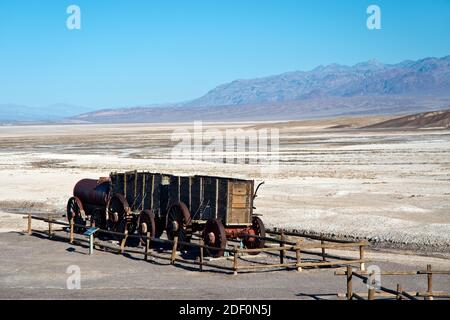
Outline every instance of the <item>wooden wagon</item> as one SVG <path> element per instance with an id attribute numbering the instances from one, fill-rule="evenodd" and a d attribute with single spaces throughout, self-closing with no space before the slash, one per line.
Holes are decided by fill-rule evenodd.
<path id="1" fill-rule="evenodd" d="M 114 231 L 145 234 L 150 233 L 152 237 L 160 237 L 165 230 L 169 239 L 173 239 L 176 235 L 181 242 L 189 242 L 193 233 L 200 232 L 205 244 L 216 249 L 209 252 L 210 256 L 222 256 L 228 238 L 241 239 L 246 248 L 259 248 L 264 246 L 264 240 L 247 235 L 265 236 L 265 229 L 262 220 L 254 214 L 254 200 L 259 186 L 255 189 L 254 181 L 230 178 L 207 176 L 178 176 L 156 173 L 134 171 L 123 173 L 111 173 L 107 180 L 109 184 L 108 188 L 107 201 L 97 201 L 98 206 L 104 205 L 103 214 L 94 206 L 88 203 L 90 199 L 104 200 L 104 193 L 94 195 L 97 189 L 104 191 L 106 182 L 103 178 L 94 189 L 81 191 L 74 188 L 74 198 L 84 207 L 93 206 L 95 211 L 83 212 L 99 225 Z M 76 194 L 81 195 L 83 199 L 79 199 Z M 69 218 L 70 204 L 69 200 L 68 213 Z"/>

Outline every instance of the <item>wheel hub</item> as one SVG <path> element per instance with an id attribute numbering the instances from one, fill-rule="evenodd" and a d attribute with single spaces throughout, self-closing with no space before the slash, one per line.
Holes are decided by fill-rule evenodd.
<path id="1" fill-rule="evenodd" d="M 117 223 L 119 219 L 118 214 L 119 213 L 115 212 L 113 213 L 112 213 L 111 217 L 113 222 L 116 223 Z"/>
<path id="2" fill-rule="evenodd" d="M 214 233 L 213 232 L 209 232 L 211 233 L 208 233 L 208 236 L 209 244 L 214 245 L 216 241 L 216 238 Z"/>
<path id="3" fill-rule="evenodd" d="M 172 220 L 172 231 L 174 232 L 178 231 L 179 227 L 179 226 L 178 222 L 174 220 L 173 222 Z"/>
<path id="4" fill-rule="evenodd" d="M 143 234 L 147 233 L 148 228 L 146 223 L 144 221 L 142 224 L 141 222 L 140 229 L 141 233 Z"/>

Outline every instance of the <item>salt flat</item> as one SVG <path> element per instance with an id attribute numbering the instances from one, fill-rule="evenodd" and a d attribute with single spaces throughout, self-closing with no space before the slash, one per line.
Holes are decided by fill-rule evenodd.
<path id="1" fill-rule="evenodd" d="M 426 254 L 437 253 L 448 255 L 450 240 L 450 130 L 364 130 L 347 128 L 331 129 L 333 125 L 362 124 L 361 119 L 339 119 L 297 122 L 261 123 L 203 124 L 204 129 L 218 129 L 221 133 L 227 128 L 257 129 L 274 128 L 280 129 L 279 166 L 241 164 L 228 164 L 199 161 L 200 156 L 193 153 L 193 161 L 171 158 L 171 152 L 177 142 L 170 139 L 175 129 L 193 130 L 193 124 L 68 125 L 48 126 L 18 126 L 0 127 L 0 209 L 6 212 L 40 211 L 61 213 L 65 211 L 66 201 L 71 195 L 74 184 L 81 178 L 107 176 L 111 171 L 140 170 L 178 174 L 199 174 L 233 176 L 267 182 L 261 187 L 255 204 L 266 225 L 334 236 L 362 237 L 373 241 L 374 246 L 407 249 Z M 0 229 L 10 230 L 11 219 L 2 219 Z M 364 124 L 371 123 L 366 118 Z"/>

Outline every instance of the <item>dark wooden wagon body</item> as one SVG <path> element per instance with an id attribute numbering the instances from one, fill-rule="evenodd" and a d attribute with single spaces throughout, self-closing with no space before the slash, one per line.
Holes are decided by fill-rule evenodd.
<path id="1" fill-rule="evenodd" d="M 177 176 L 146 172 L 129 172 L 125 173 L 110 173 L 112 194 L 124 194 L 132 212 L 137 212 L 149 209 L 159 218 L 163 218 L 171 205 L 182 202 L 187 206 L 192 222 L 206 221 L 210 219 L 218 219 L 227 227 L 246 227 L 252 225 L 254 181 L 229 178 L 206 176 Z"/>

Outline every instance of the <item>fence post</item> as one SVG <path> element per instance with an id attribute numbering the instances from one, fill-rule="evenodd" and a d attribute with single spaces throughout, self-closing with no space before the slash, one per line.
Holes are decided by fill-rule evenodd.
<path id="1" fill-rule="evenodd" d="M 367 280 L 368 292 L 368 296 L 367 300 L 374 300 L 375 296 L 375 289 L 374 284 L 375 286 L 376 281 L 374 277 L 375 273 L 375 271 L 372 271 L 369 276 Z"/>
<path id="2" fill-rule="evenodd" d="M 281 235 L 280 239 L 281 237 L 280 247 L 284 247 L 285 241 L 285 236 L 283 231 L 282 230 Z M 285 252 L 284 250 L 280 250 L 280 264 L 283 264 L 284 262 Z"/>
<path id="3" fill-rule="evenodd" d="M 28 224 L 27 231 L 28 235 L 31 235 L 32 233 L 32 217 L 30 212 L 28 215 Z"/>
<path id="4" fill-rule="evenodd" d="M 203 270 L 204 251 L 203 244 L 204 246 L 204 242 L 202 238 L 200 238 L 200 249 L 199 247 L 200 252 L 199 261 L 200 264 L 199 267 L 201 273 Z"/>
<path id="5" fill-rule="evenodd" d="M 73 217 L 70 221 L 70 226 L 69 243 L 72 244 L 73 244 L 74 240 L 74 222 Z"/>
<path id="6" fill-rule="evenodd" d="M 296 244 L 296 262 L 297 272 L 301 272 L 302 271 L 301 262 L 301 255 L 300 248 L 301 242 L 299 239 Z"/>
<path id="7" fill-rule="evenodd" d="M 49 218 L 48 221 L 48 237 L 51 238 L 52 234 L 52 225 L 51 218 Z"/>
<path id="8" fill-rule="evenodd" d="M 371 285 L 368 290 L 368 300 L 374 300 L 375 296 L 375 290 Z"/>
<path id="9" fill-rule="evenodd" d="M 238 273 L 238 250 L 236 245 L 235 244 L 233 251 L 234 256 L 233 263 L 233 275 L 237 275 Z"/>
<path id="10" fill-rule="evenodd" d="M 347 298 L 348 300 L 352 300 L 353 296 L 352 281 L 352 272 L 353 274 L 352 268 L 351 266 L 347 266 L 346 276 L 347 280 Z"/>
<path id="11" fill-rule="evenodd" d="M 146 235 L 146 240 L 145 251 L 145 255 L 144 260 L 147 261 L 148 261 L 149 250 L 150 248 L 150 232 L 147 232 Z"/>
<path id="12" fill-rule="evenodd" d="M 360 249 L 360 260 L 363 260 L 365 259 L 364 245 L 361 245 L 359 249 Z M 360 269 L 361 271 L 365 271 L 365 265 L 364 261 L 363 261 L 361 262 L 360 263 Z"/>
<path id="13" fill-rule="evenodd" d="M 89 255 L 93 255 L 94 251 L 94 234 L 90 234 L 92 235 L 89 235 Z"/>
<path id="14" fill-rule="evenodd" d="M 322 254 L 322 260 L 325 261 L 326 261 L 326 255 L 325 248 L 323 247 L 321 248 Z M 321 244 L 322 246 L 326 243 L 325 242 L 324 240 L 321 240 Z"/>
<path id="15" fill-rule="evenodd" d="M 403 292 L 402 288 L 400 284 L 397 284 L 397 294 L 396 299 L 398 300 L 402 300 L 402 292 Z"/>
<path id="16" fill-rule="evenodd" d="M 427 266 L 427 280 L 428 280 L 427 285 L 427 289 L 428 297 L 425 299 L 428 300 L 433 300 L 433 295 L 432 276 L 432 267 L 429 263 Z"/>
<path id="17" fill-rule="evenodd" d="M 128 230 L 126 229 L 124 233 L 124 238 L 122 240 L 120 250 L 121 254 L 123 254 L 125 249 L 126 242 L 128 237 Z"/>
<path id="18" fill-rule="evenodd" d="M 175 236 L 174 239 L 172 251 L 171 258 L 171 264 L 174 264 L 175 263 L 177 247 L 178 245 L 178 236 Z"/>

